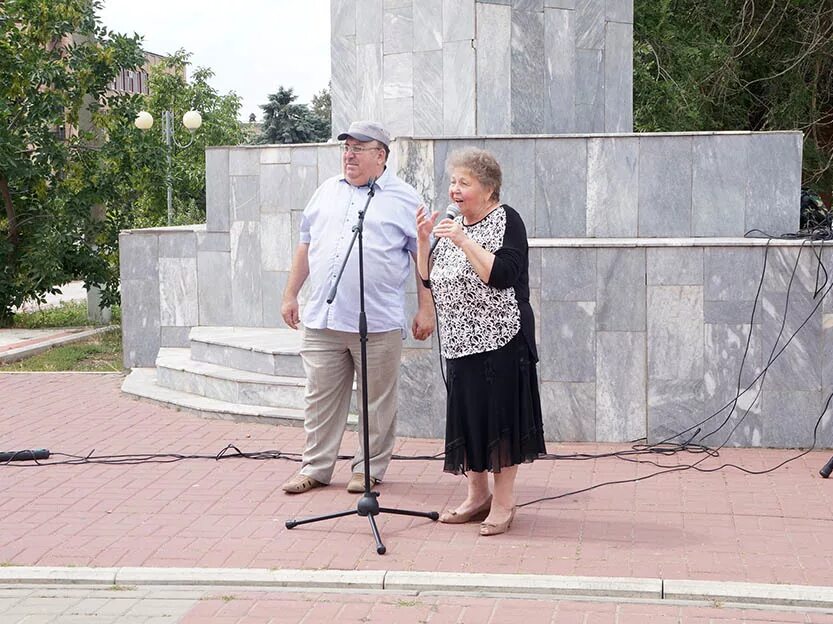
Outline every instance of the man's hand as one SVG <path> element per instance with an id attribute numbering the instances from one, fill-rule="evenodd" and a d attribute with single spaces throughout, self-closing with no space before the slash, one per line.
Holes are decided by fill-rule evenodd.
<path id="1" fill-rule="evenodd" d="M 298 325 L 300 321 L 299 312 L 299 305 L 296 297 L 284 297 L 281 307 L 281 314 L 286 325 L 293 329 L 298 329 Z"/>
<path id="2" fill-rule="evenodd" d="M 432 309 L 424 309 L 421 307 L 414 317 L 412 324 L 412 333 L 415 339 L 422 341 L 430 337 L 436 328 L 436 320 Z"/>

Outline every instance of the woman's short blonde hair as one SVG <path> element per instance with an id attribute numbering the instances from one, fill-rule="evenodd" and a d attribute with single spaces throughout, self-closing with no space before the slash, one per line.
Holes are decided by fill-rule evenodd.
<path id="1" fill-rule="evenodd" d="M 502 181 L 502 174 L 500 166 L 495 158 L 488 150 L 472 147 L 466 147 L 454 151 L 448 157 L 446 165 L 449 172 L 457 168 L 467 169 L 483 186 L 494 189 L 490 198 L 494 201 L 499 201 Z"/>

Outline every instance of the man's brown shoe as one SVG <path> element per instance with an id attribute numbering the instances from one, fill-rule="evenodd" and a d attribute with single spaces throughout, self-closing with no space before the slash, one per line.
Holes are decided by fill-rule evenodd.
<path id="1" fill-rule="evenodd" d="M 298 473 L 291 478 L 282 485 L 283 491 L 290 494 L 302 493 L 312 489 L 328 485 L 320 482 L 304 474 Z"/>
<path id="2" fill-rule="evenodd" d="M 351 493 L 364 493 L 364 473 L 353 473 L 351 478 L 347 486 L 347 491 Z M 370 476 L 370 483 L 371 487 L 381 482 L 379 479 Z"/>

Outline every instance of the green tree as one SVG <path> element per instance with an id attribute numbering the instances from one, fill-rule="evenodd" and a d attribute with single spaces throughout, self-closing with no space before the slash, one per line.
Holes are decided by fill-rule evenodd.
<path id="1" fill-rule="evenodd" d="M 0 219 L 0 326 L 10 322 L 13 308 L 30 298 L 39 299 L 71 279 L 83 278 L 90 283 L 95 282 L 96 248 L 94 242 L 101 228 L 90 209 L 99 202 L 93 191 L 77 176 L 93 159 L 97 136 L 84 126 L 86 121 L 100 107 L 109 84 L 122 68 L 137 68 L 143 61 L 138 39 L 115 34 L 100 25 L 95 13 L 101 8 L 98 0 L 8 0 L 0 3 L 0 193 L 3 209 Z M 67 127 L 80 129 L 64 136 Z"/>
<path id="2" fill-rule="evenodd" d="M 205 184 L 205 148 L 216 145 L 236 145 L 243 142 L 244 136 L 237 118 L 241 100 L 233 92 L 222 96 L 208 83 L 213 73 L 207 68 L 196 68 L 190 80 L 186 80 L 185 74 L 190 54 L 181 50 L 150 68 L 149 95 L 121 95 L 109 98 L 108 107 L 95 115 L 94 122 L 108 138 L 84 172 L 85 182 L 106 206 L 106 220 L 97 241 L 100 262 L 98 275 L 106 304 L 118 301 L 118 234 L 123 229 L 165 226 L 167 222 L 167 149 L 163 129 L 163 111 L 174 111 L 175 141 L 181 145 L 192 144 L 183 149 L 174 146 L 172 150 L 172 174 L 174 226 L 205 222 L 206 207 Z M 202 126 L 192 135 L 181 122 L 182 113 L 192 109 L 200 111 L 203 121 Z M 139 110 L 149 111 L 154 117 L 153 127 L 145 131 L 138 130 L 133 123 Z"/>
<path id="3" fill-rule="evenodd" d="M 634 0 L 634 123 L 638 131 L 721 130 L 800 130 L 804 132 L 803 181 L 829 199 L 833 185 L 833 0 Z"/>
<path id="4" fill-rule="evenodd" d="M 329 104 L 329 93 L 326 89 L 313 98 L 313 111 L 305 104 L 295 103 L 298 97 L 291 88 L 280 86 L 277 92 L 269 95 L 267 104 L 259 106 L 264 111 L 261 134 L 256 141 L 261 144 L 294 144 L 326 141 L 330 137 Z"/>
<path id="5" fill-rule="evenodd" d="M 313 96 L 311 103 L 311 112 L 316 120 L 317 127 L 315 140 L 318 142 L 325 142 L 332 136 L 331 131 L 331 96 L 329 86 L 323 89 L 317 94 Z"/>

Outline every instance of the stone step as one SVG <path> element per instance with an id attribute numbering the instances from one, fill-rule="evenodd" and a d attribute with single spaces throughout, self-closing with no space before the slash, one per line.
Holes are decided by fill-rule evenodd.
<path id="1" fill-rule="evenodd" d="M 164 387 L 230 403 L 284 408 L 303 409 L 306 380 L 302 377 L 280 376 L 252 372 L 216 364 L 192 360 L 190 350 L 186 348 L 161 348 L 157 357 L 157 383 Z"/>
<path id="2" fill-rule="evenodd" d="M 243 327 L 194 327 L 189 334 L 191 356 L 193 360 L 269 375 L 301 377 L 305 376 L 299 353 L 301 345 L 302 332 L 290 329 Z"/>

